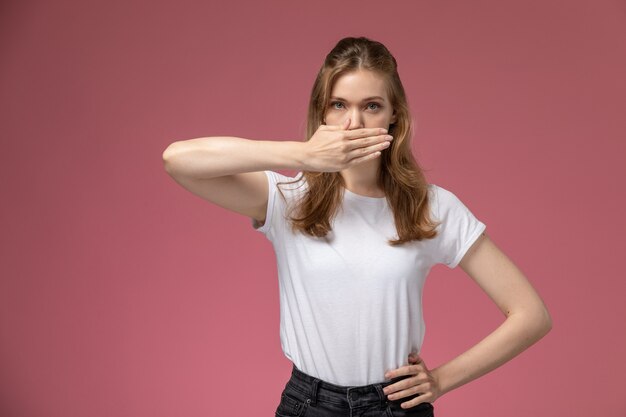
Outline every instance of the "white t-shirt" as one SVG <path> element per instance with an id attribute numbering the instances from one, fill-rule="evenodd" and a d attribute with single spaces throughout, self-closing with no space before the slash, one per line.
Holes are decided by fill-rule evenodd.
<path id="1" fill-rule="evenodd" d="M 392 212 L 386 198 L 367 197 L 345 190 L 342 206 L 331 223 L 332 229 L 325 238 L 316 238 L 303 233 L 292 233 L 286 217 L 287 205 L 306 191 L 307 184 L 303 176 L 289 177 L 270 170 L 264 171 L 269 181 L 269 193 L 265 224 L 260 227 L 256 219 L 251 219 L 253 228 L 262 233 L 272 242 L 276 256 L 279 285 L 281 346 L 285 356 L 303 372 L 331 383 L 347 386 L 366 385 L 385 381 L 384 372 L 407 364 L 409 352 L 420 352 L 426 327 L 422 315 L 422 287 L 433 264 L 442 263 L 454 269 L 472 244 L 486 228 L 452 192 L 433 184 L 429 185 L 432 218 L 443 222 L 439 227 L 439 235 L 433 239 L 412 242 L 398 246 L 390 246 L 386 239 L 398 237 Z M 280 185 L 284 198 L 276 187 L 277 181 L 290 181 L 300 178 L 296 184 Z"/>

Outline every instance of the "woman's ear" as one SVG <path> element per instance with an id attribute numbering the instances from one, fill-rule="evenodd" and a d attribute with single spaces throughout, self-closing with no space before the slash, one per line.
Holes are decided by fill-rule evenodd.
<path id="1" fill-rule="evenodd" d="M 392 116 L 392 117 L 390 121 L 390 124 L 395 124 L 397 120 L 397 115 L 395 109 Z"/>

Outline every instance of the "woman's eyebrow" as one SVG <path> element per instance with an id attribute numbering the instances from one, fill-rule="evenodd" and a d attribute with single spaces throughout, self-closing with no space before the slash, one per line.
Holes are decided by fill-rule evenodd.
<path id="1" fill-rule="evenodd" d="M 383 98 L 379 96 L 373 96 L 363 99 L 362 102 L 363 102 L 374 99 L 378 99 L 384 101 L 385 101 L 384 98 Z M 331 99 L 344 101 L 348 101 L 340 97 L 332 96 L 329 98 Z"/>

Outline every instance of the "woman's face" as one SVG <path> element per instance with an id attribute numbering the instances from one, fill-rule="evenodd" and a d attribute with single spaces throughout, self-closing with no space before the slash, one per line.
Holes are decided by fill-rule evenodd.
<path id="1" fill-rule="evenodd" d="M 368 70 L 358 70 L 342 75 L 336 80 L 332 90 L 328 108 L 325 111 L 325 117 L 324 121 L 326 125 L 342 125 L 345 120 L 349 118 L 350 122 L 348 129 L 369 128 L 381 127 L 389 130 L 389 124 L 396 122 L 396 116 L 386 93 L 385 80 L 376 73 Z"/>

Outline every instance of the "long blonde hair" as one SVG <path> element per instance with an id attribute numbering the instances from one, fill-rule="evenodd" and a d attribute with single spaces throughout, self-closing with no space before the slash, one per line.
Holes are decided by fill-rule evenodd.
<path id="1" fill-rule="evenodd" d="M 387 94 L 396 113 L 396 122 L 390 125 L 389 132 L 394 138 L 386 152 L 381 153 L 381 167 L 379 171 L 378 184 L 385 192 L 387 200 L 393 212 L 398 236 L 396 240 L 388 240 L 389 245 L 398 245 L 414 240 L 430 239 L 436 236 L 435 226 L 439 223 L 434 223 L 429 215 L 428 184 L 421 168 L 414 158 L 411 149 L 411 139 L 413 135 L 413 126 L 404 89 L 398 74 L 396 60 L 382 43 L 363 37 L 347 37 L 340 40 L 326 57 L 313 85 L 308 110 L 305 141 L 308 141 L 322 124 L 334 82 L 342 75 L 360 69 L 374 71 L 386 80 Z M 340 172 L 325 172 L 301 171 L 308 185 L 308 189 L 290 211 L 297 212 L 299 216 L 289 216 L 293 231 L 299 231 L 315 237 L 324 237 L 331 229 L 331 220 L 335 215 L 342 201 L 345 184 Z M 302 176 L 290 183 L 300 181 Z"/>

